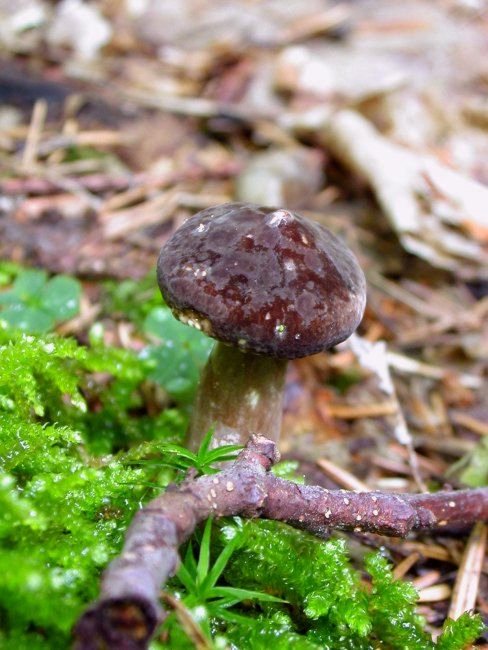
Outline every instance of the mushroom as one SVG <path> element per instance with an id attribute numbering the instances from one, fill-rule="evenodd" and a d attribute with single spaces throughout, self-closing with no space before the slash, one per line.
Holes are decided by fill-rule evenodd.
<path id="1" fill-rule="evenodd" d="M 327 350 L 350 336 L 360 323 L 365 308 L 366 288 L 364 275 L 355 258 L 345 245 L 324 227 L 288 210 L 262 207 L 246 203 L 229 203 L 201 211 L 186 221 L 163 246 L 158 262 L 158 282 L 164 299 L 179 320 L 200 330 L 218 340 L 202 373 L 189 430 L 189 445 L 196 449 L 209 428 L 214 428 L 213 446 L 246 443 L 251 434 L 259 433 L 275 441 L 279 439 L 282 415 L 282 397 L 287 361 Z"/>

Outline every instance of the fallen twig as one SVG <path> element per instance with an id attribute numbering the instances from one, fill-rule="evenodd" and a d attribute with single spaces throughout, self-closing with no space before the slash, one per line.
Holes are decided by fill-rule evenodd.
<path id="1" fill-rule="evenodd" d="M 208 179 L 223 179 L 234 176 L 240 169 L 238 163 L 230 162 L 224 163 L 218 163 L 214 167 L 201 165 L 192 162 L 180 169 L 169 169 L 165 171 L 116 175 L 105 173 L 88 174 L 72 177 L 68 180 L 77 186 L 95 194 L 101 194 L 109 192 L 121 192 L 138 189 L 142 190 L 141 198 L 145 197 L 144 193 L 153 190 L 166 188 L 181 182 L 190 181 L 196 182 Z M 54 174 L 50 169 L 37 168 L 38 177 L 10 178 L 0 181 L 0 193 L 9 196 L 17 196 L 26 194 L 35 195 L 50 195 L 64 189 L 66 179 Z M 107 202 L 105 208 L 115 209 L 120 206 L 116 203 Z"/>
<path id="2" fill-rule="evenodd" d="M 170 488 L 139 511 L 127 533 L 125 545 L 121 555 L 113 561 L 104 574 L 100 598 L 79 620 L 74 631 L 76 650 L 93 650 L 104 647 L 120 650 L 133 650 L 146 648 L 157 626 L 165 617 L 160 602 L 160 590 L 163 583 L 176 572 L 179 562 L 178 547 L 189 538 L 198 524 L 211 516 L 218 517 L 236 515 L 267 518 L 285 522 L 323 537 L 333 528 L 377 533 L 403 537 L 413 530 L 425 531 L 467 528 L 477 521 L 488 521 L 488 489 L 483 489 L 415 495 L 388 494 L 376 492 L 358 493 L 301 485 L 275 477 L 269 470 L 279 455 L 274 443 L 260 436 L 253 437 L 234 463 L 217 474 L 204 476 Z"/>

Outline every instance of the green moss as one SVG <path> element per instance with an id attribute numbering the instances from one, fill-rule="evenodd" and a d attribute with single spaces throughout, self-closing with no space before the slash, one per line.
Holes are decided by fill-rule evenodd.
<path id="1" fill-rule="evenodd" d="M 442 634 L 439 639 L 436 647 L 439 650 L 455 650 L 468 647 L 472 642 L 482 631 L 484 627 L 479 617 L 474 617 L 468 613 L 464 613 L 455 621 L 449 619 L 445 622 Z"/>
<path id="2" fill-rule="evenodd" d="M 187 422 L 184 413 L 170 408 L 151 418 L 147 413 L 144 388 L 153 366 L 134 352 L 99 345 L 89 348 L 54 334 L 37 335 L 12 329 L 5 320 L 0 330 L 0 533 L 0 574 L 3 578 L 0 593 L 0 644 L 4 647 L 68 648 L 70 630 L 76 617 L 97 594 L 100 572 L 120 549 L 128 523 L 141 503 L 154 495 L 153 485 L 164 487 L 172 476 L 167 471 L 148 465 L 135 465 L 133 461 L 158 456 L 160 445 L 180 441 Z"/>
<path id="3" fill-rule="evenodd" d="M 213 541 L 210 553 L 218 565 L 223 553 L 233 546 L 222 569 L 221 584 L 227 589 L 251 590 L 255 594 L 267 594 L 283 601 L 268 602 L 263 598 L 238 599 L 229 607 L 219 609 L 210 595 L 201 590 L 197 599 L 195 589 L 186 577 L 182 586 L 175 582 L 174 589 L 205 636 L 223 637 L 237 649 L 259 650 L 270 647 L 277 648 L 376 650 L 433 650 L 439 648 L 452 650 L 465 648 L 481 631 L 483 626 L 479 618 L 467 614 L 455 622 L 450 621 L 436 644 L 425 630 L 425 622 L 416 612 L 417 593 L 410 583 L 394 579 L 388 562 L 378 553 L 367 555 L 365 564 L 368 580 L 364 581 L 360 572 L 353 568 L 348 556 L 345 541 L 334 539 L 323 541 L 277 522 L 263 521 L 236 521 L 221 525 L 220 534 Z M 185 648 L 177 621 L 173 615 L 166 625 L 169 641 L 157 647 Z M 197 562 L 187 553 L 183 562 L 189 573 L 196 572 Z M 205 537 L 197 534 L 193 543 L 205 544 Z"/>

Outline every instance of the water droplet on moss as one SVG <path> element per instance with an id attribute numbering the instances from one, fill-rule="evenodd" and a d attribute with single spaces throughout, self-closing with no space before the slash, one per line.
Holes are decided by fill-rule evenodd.
<path id="1" fill-rule="evenodd" d="M 30 572 L 26 577 L 26 586 L 28 590 L 33 591 L 37 591 L 42 585 L 43 581 L 42 577 L 39 573 L 35 572 Z"/>

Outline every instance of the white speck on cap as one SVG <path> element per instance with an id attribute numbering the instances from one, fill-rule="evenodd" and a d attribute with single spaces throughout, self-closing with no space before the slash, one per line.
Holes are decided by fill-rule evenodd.
<path id="1" fill-rule="evenodd" d="M 269 219 L 268 224 L 271 226 L 278 226 L 282 224 L 290 221 L 293 219 L 293 215 L 287 210 L 280 209 L 269 214 L 268 219 Z"/>

